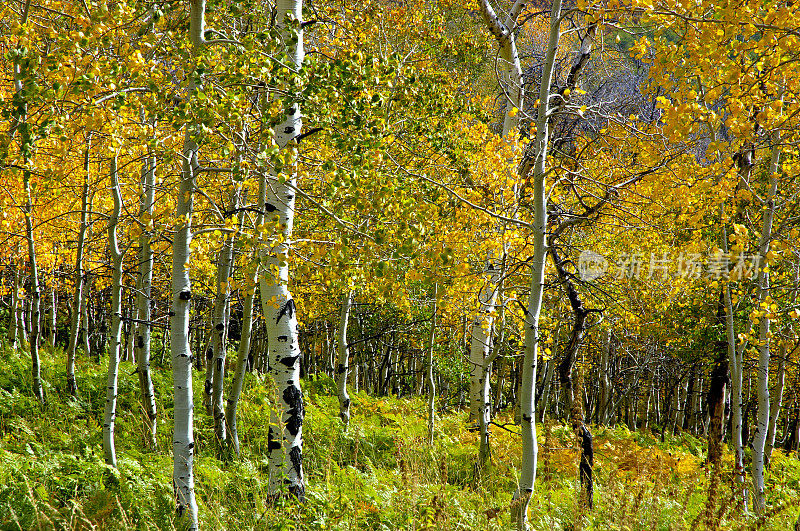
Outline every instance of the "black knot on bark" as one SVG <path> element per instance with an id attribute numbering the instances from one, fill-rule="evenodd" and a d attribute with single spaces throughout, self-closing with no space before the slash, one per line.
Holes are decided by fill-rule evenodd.
<path id="1" fill-rule="evenodd" d="M 283 398 L 288 407 L 287 410 L 289 417 L 286 423 L 286 429 L 291 435 L 296 436 L 302 427 L 304 415 L 304 407 L 302 393 L 300 389 L 293 385 L 289 385 L 283 392 Z"/>
<path id="2" fill-rule="evenodd" d="M 186 290 L 179 292 L 179 299 L 182 300 L 187 301 L 191 299 L 192 295 L 191 291 L 187 290 Z"/>

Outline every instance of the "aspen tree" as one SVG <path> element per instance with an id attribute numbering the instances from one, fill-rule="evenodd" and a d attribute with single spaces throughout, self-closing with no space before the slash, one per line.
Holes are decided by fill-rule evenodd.
<path id="1" fill-rule="evenodd" d="M 13 52 L 13 82 L 15 94 L 21 99 L 14 109 L 10 134 L 12 139 L 19 133 L 19 141 L 23 164 L 23 183 L 25 195 L 25 204 L 22 208 L 25 222 L 25 230 L 28 252 L 28 263 L 30 271 L 31 293 L 31 332 L 29 341 L 31 357 L 32 389 L 34 395 L 40 402 L 44 402 L 39 355 L 40 315 L 40 302 L 41 296 L 34 234 L 33 215 L 33 200 L 31 182 L 30 157 L 32 156 L 34 139 L 27 120 L 28 109 L 24 91 L 26 79 L 28 75 L 27 68 L 23 66 L 24 52 L 22 48 Z M 24 26 L 28 23 L 30 0 L 25 0 L 22 6 L 19 25 Z M 18 331 L 20 326 L 24 331 L 24 327 L 18 320 Z"/>
<path id="2" fill-rule="evenodd" d="M 430 329 L 428 339 L 427 351 L 425 367 L 426 371 L 426 384 L 428 396 L 428 438 L 429 444 L 433 444 L 435 429 L 435 419 L 436 413 L 435 409 L 436 401 L 436 389 L 434 377 L 434 361 L 433 357 L 434 347 L 435 332 L 437 320 L 438 292 L 438 282 L 434 284 L 433 303 Z"/>
<path id="3" fill-rule="evenodd" d="M 67 392 L 73 395 L 77 393 L 77 385 L 75 375 L 75 361 L 77 345 L 80 332 L 81 310 L 83 302 L 85 277 L 83 268 L 84 260 L 84 252 L 88 227 L 89 205 L 89 182 L 91 142 L 91 133 L 87 133 L 86 144 L 83 163 L 84 177 L 81 194 L 81 220 L 78 235 L 75 268 L 75 285 L 72 306 L 72 314 L 67 355 Z"/>
<path id="4" fill-rule="evenodd" d="M 270 482 L 273 488 L 282 477 L 291 494 L 303 501 L 305 494 L 305 481 L 302 463 L 302 430 L 304 414 L 304 400 L 300 385 L 300 356 L 296 306 L 289 288 L 289 254 L 294 221 L 297 180 L 295 163 L 296 140 L 302 127 L 302 116 L 299 103 L 291 102 L 285 112 L 285 118 L 275 129 L 275 141 L 280 151 L 275 158 L 276 165 L 270 178 L 265 204 L 260 206 L 268 213 L 266 222 L 277 222 L 277 233 L 262 259 L 264 271 L 259 280 L 261 297 L 266 326 L 269 369 L 275 383 L 280 410 L 271 425 L 277 420 L 278 432 L 270 436 Z M 299 68 L 303 61 L 302 0 L 278 0 L 276 8 L 276 23 L 281 32 L 291 66 Z"/>
<path id="5" fill-rule="evenodd" d="M 768 194 L 763 209 L 761 239 L 759 245 L 759 254 L 762 258 L 757 281 L 758 290 L 759 314 L 763 314 L 759 323 L 757 403 L 756 426 L 753 441 L 752 473 L 753 479 L 753 509 L 758 514 L 762 514 L 766 509 L 764 475 L 764 459 L 770 413 L 769 378 L 770 348 L 770 324 L 768 295 L 770 287 L 769 261 L 767 257 L 771 242 L 776 199 L 778 188 L 781 152 L 780 141 L 780 133 L 773 134 L 771 159 L 768 168 L 770 182 Z"/>
<path id="6" fill-rule="evenodd" d="M 173 478 L 180 526 L 192 530 L 198 527 L 198 510 L 194 489 L 193 462 L 194 458 L 192 360 L 189 338 L 190 304 L 192 296 L 189 268 L 195 181 L 199 170 L 197 137 L 200 133 L 199 123 L 186 123 L 181 164 L 181 176 L 175 213 L 177 221 L 176 233 L 173 242 L 172 281 L 172 308 L 170 346 L 172 359 L 174 390 Z M 188 82 L 188 93 L 190 97 L 203 86 L 196 68 L 196 61 L 204 43 L 206 0 L 190 0 L 189 38 L 191 45 L 190 59 L 187 64 Z"/>
<path id="7" fill-rule="evenodd" d="M 103 432 L 103 447 L 106 464 L 116 467 L 117 463 L 115 445 L 115 428 L 119 364 L 121 352 L 122 310 L 122 278 L 123 254 L 120 250 L 118 240 L 117 229 L 122 208 L 122 197 L 120 188 L 117 164 L 117 153 L 111 158 L 110 176 L 114 205 L 108 226 L 108 246 L 112 265 L 111 306 L 111 347 L 109 352 Z"/>
<path id="8" fill-rule="evenodd" d="M 213 309 L 212 332 L 213 357 L 211 363 L 213 367 L 213 378 L 211 390 L 211 407 L 213 414 L 215 433 L 218 441 L 224 442 L 227 436 L 226 420 L 223 402 L 223 388 L 227 347 L 227 333 L 229 322 L 230 277 L 232 273 L 235 233 L 229 233 L 226 238 L 219 256 L 217 272 L 217 291 Z M 229 211 L 233 217 L 239 208 L 241 190 L 236 187 L 231 190 L 230 207 Z"/>
<path id="9" fill-rule="evenodd" d="M 347 330 L 349 317 L 353 299 L 353 291 L 348 289 L 348 292 L 342 296 L 339 325 L 337 336 L 337 345 L 338 357 L 335 376 L 337 387 L 340 409 L 339 415 L 346 429 L 349 424 L 350 418 L 350 409 L 351 401 L 347 389 L 347 379 L 349 367 L 349 350 L 347 340 Z"/>
<path id="10" fill-rule="evenodd" d="M 141 172 L 141 199 L 139 215 L 143 226 L 139 238 L 139 258 L 136 301 L 138 312 L 138 320 L 136 324 L 136 355 L 139 383 L 145 430 L 145 442 L 151 449 L 155 449 L 157 445 L 156 435 L 157 431 L 155 392 L 150 369 L 151 349 L 151 298 L 154 260 L 151 243 L 154 226 L 153 213 L 155 198 L 155 176 L 157 160 L 153 151 L 149 146 Z"/>

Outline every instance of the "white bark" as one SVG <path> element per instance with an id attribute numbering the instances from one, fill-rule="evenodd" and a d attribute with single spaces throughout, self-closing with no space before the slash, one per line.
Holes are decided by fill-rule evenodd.
<path id="1" fill-rule="evenodd" d="M 198 155 L 199 147 L 194 136 L 199 133 L 199 125 L 190 123 L 185 125 L 185 135 L 182 153 L 181 179 L 178 194 L 176 211 L 177 225 L 173 243 L 172 286 L 172 309 L 170 343 L 172 361 L 174 390 L 173 483 L 175 489 L 179 526 L 193 530 L 198 528 L 197 502 L 195 498 L 193 469 L 194 447 L 193 422 L 192 357 L 189 340 L 190 301 L 192 294 L 188 267 L 190 258 L 191 229 L 195 180 L 199 168 Z M 206 0 L 191 0 L 189 29 L 192 48 L 187 68 L 193 70 L 193 61 L 204 42 Z M 188 93 L 191 94 L 198 88 L 194 81 L 194 71 L 189 73 Z"/>
<path id="2" fill-rule="evenodd" d="M 39 354 L 39 339 L 41 327 L 40 318 L 40 289 L 32 218 L 33 212 L 32 195 L 30 181 L 30 170 L 24 169 L 27 203 L 25 210 L 25 220 L 31 279 L 31 325 L 30 348 L 32 363 L 32 383 L 33 393 L 40 402 L 45 402 L 41 380 L 41 374 Z"/>
<path id="3" fill-rule="evenodd" d="M 610 353 L 612 346 L 612 331 L 610 328 L 606 334 L 605 343 L 601 353 L 600 368 L 600 391 L 598 407 L 599 408 L 598 423 L 605 426 L 608 422 L 611 394 L 611 386 L 610 379 L 608 374 Z"/>
<path id="4" fill-rule="evenodd" d="M 237 425 L 237 408 L 242 389 L 251 347 L 251 339 L 255 294 L 259 280 L 259 269 L 257 265 L 250 269 L 251 275 L 247 287 L 248 291 L 244 302 L 241 335 L 235 371 L 227 399 L 226 412 L 230 442 L 237 456 L 240 456 L 240 448 Z M 262 172 L 260 178 L 259 185 L 258 212 L 255 225 L 257 228 L 263 226 L 265 216 L 263 208 L 266 202 L 266 175 Z M 260 248 L 262 239 L 260 230 L 256 248 Z"/>
<path id="5" fill-rule="evenodd" d="M 438 289 L 438 284 L 434 284 L 434 295 L 430 330 L 428 340 L 426 362 L 426 382 L 428 397 L 428 440 L 429 444 L 433 444 L 435 428 L 435 405 L 436 393 L 434 377 L 433 357 L 435 333 L 437 313 Z"/>
<path id="6" fill-rule="evenodd" d="M 336 380 L 340 409 L 339 415 L 346 429 L 349 424 L 350 418 L 350 410 L 351 400 L 347 390 L 347 381 L 349 366 L 349 350 L 347 340 L 347 331 L 348 323 L 353 297 L 353 291 L 349 290 L 342 298 L 339 327 L 337 335 L 338 360 L 336 368 Z"/>
<path id="7" fill-rule="evenodd" d="M 151 247 L 152 229 L 152 218 L 154 203 L 156 159 L 153 153 L 149 152 L 142 169 L 142 195 L 140 216 L 146 224 L 140 235 L 139 272 L 137 295 L 138 316 L 136 346 L 138 351 L 136 355 L 145 431 L 145 444 L 152 449 L 157 448 L 157 426 L 156 417 L 157 413 L 153 382 L 150 370 L 151 344 L 151 313 L 150 304 L 153 270 L 153 252 Z"/>
<path id="8" fill-rule="evenodd" d="M 13 282 L 12 301 L 10 311 L 10 324 L 8 337 L 11 342 L 14 349 L 18 348 L 27 342 L 27 338 L 22 337 L 24 333 L 24 327 L 20 325 L 22 300 L 19 296 L 20 292 L 23 287 L 22 276 L 22 272 L 20 267 L 16 267 L 12 261 L 13 275 Z"/>
<path id="9" fill-rule="evenodd" d="M 83 344 L 84 356 L 89 357 L 91 353 L 90 339 L 89 334 L 90 334 L 89 319 L 90 279 L 88 271 L 84 270 L 83 293 L 79 310 L 80 316 L 79 326 L 80 334 Z M 91 241 L 92 228 L 91 223 L 87 229 L 87 234 L 86 239 Z M 97 357 L 98 362 L 100 358 L 99 351 Z M 90 211 L 91 209 L 91 200 L 90 202 Z"/>
<path id="10" fill-rule="evenodd" d="M 23 174 L 26 203 L 23 209 L 31 279 L 31 316 L 29 320 L 31 325 L 30 343 L 32 379 L 32 390 L 34 395 L 40 402 L 44 402 L 44 398 L 41 380 L 39 355 L 38 348 L 40 325 L 40 290 L 33 229 L 33 205 L 30 179 L 31 173 L 27 166 L 28 158 L 26 142 L 32 142 L 31 137 L 21 133 L 20 143 L 24 165 Z M 27 117 L 27 105 L 24 101 L 12 114 L 12 127 L 9 135 L 12 139 L 18 131 L 19 124 L 25 124 Z M 15 57 L 13 68 L 13 78 L 14 90 L 17 95 L 21 94 L 24 88 L 24 76 L 23 67 Z M 26 0 L 22 6 L 21 21 L 22 26 L 27 23 L 30 4 L 30 0 Z M 16 330 L 25 329 L 24 323 L 18 321 Z"/>
<path id="11" fill-rule="evenodd" d="M 118 246 L 117 228 L 122 206 L 122 201 L 117 168 L 117 158 L 116 154 L 112 157 L 110 175 L 114 206 L 108 227 L 108 243 L 112 266 L 112 308 L 110 337 L 111 345 L 108 364 L 106 396 L 103 430 L 103 443 L 104 455 L 106 464 L 116 467 L 117 463 L 115 447 L 115 427 L 118 381 L 118 370 L 121 351 L 122 314 L 122 290 L 121 281 L 122 275 L 123 255 Z"/>
<path id="12" fill-rule="evenodd" d="M 770 357 L 770 328 L 769 309 L 763 309 L 769 290 L 769 270 L 766 263 L 766 257 L 772 237 L 772 229 L 778 182 L 778 173 L 780 160 L 779 135 L 775 134 L 773 140 L 773 149 L 769 167 L 770 187 L 763 211 L 761 239 L 759 245 L 759 254 L 761 258 L 761 265 L 758 276 L 758 298 L 759 308 L 764 314 L 761 318 L 759 325 L 759 358 L 757 371 L 758 377 L 758 390 L 756 422 L 753 444 L 752 466 L 753 486 L 753 508 L 758 515 L 765 511 L 764 457 L 770 411 L 769 382 L 768 378 Z"/>
<path id="13" fill-rule="evenodd" d="M 81 208 L 81 221 L 78 236 L 76 253 L 75 282 L 74 294 L 72 304 L 72 315 L 67 355 L 67 392 L 74 395 L 77 391 L 77 386 L 75 376 L 75 359 L 79 333 L 80 313 L 82 302 L 84 278 L 83 264 L 84 260 L 84 251 L 88 222 L 89 208 L 88 204 L 89 166 L 89 159 L 91 143 L 91 136 L 88 136 L 84 156 L 84 181 L 82 189 Z"/>
<path id="14" fill-rule="evenodd" d="M 536 123 L 537 127 L 533 150 L 534 158 L 532 179 L 533 193 L 534 219 L 531 237 L 534 249 L 531 265 L 530 293 L 525 321 L 524 355 L 520 399 L 522 441 L 521 472 L 518 490 L 515 495 L 516 510 L 513 515 L 520 531 L 527 529 L 527 509 L 535 483 L 538 453 L 535 422 L 535 394 L 534 389 L 539 351 L 539 324 L 544 288 L 545 264 L 547 255 L 546 242 L 547 219 L 545 182 L 547 166 L 547 156 L 549 137 L 549 118 L 551 90 L 556 54 L 560 40 L 561 0 L 554 0 L 551 7 L 550 24 L 546 54 L 542 68 L 542 76 L 539 89 L 539 105 Z"/>
<path id="15" fill-rule="evenodd" d="M 231 233 L 225 240 L 219 258 L 217 272 L 217 292 L 213 311 L 212 332 L 213 358 L 211 363 L 213 367 L 212 400 L 211 399 L 216 438 L 223 443 L 227 435 L 225 412 L 223 406 L 223 388 L 227 347 L 227 333 L 229 322 L 229 306 L 230 288 L 228 280 L 231 276 L 235 235 Z M 241 191 L 237 188 L 231 191 L 230 212 L 238 212 Z"/>
<path id="16" fill-rule="evenodd" d="M 250 350 L 250 341 L 252 330 L 255 286 L 258 280 L 258 273 L 256 269 L 251 280 L 252 284 L 245 298 L 241 334 L 236 367 L 228 396 L 225 410 L 229 440 L 237 456 L 240 456 L 240 448 L 237 425 L 237 408 L 242 389 L 247 366 L 248 357 Z"/>
<path id="17" fill-rule="evenodd" d="M 511 111 L 515 108 L 523 112 L 524 90 L 521 65 L 517 50 L 516 41 L 517 18 L 528 2 L 524 0 L 515 1 L 504 22 L 501 22 L 488 0 L 481 0 L 480 9 L 485 22 L 488 28 L 498 41 L 502 63 L 499 67 L 499 80 L 505 99 L 502 135 L 506 136 L 509 132 L 515 132 L 519 129 L 520 114 Z"/>
<path id="18" fill-rule="evenodd" d="M 485 23 L 498 42 L 502 61 L 499 67 L 499 81 L 505 98 L 502 137 L 519 129 L 520 112 L 524 103 L 524 90 L 521 65 L 517 51 L 515 36 L 517 18 L 527 2 L 522 0 L 516 0 L 504 23 L 500 21 L 488 0 L 481 0 L 480 9 Z M 483 395 L 488 379 L 484 372 L 484 362 L 489 354 L 494 315 L 494 308 L 500 276 L 497 265 L 488 260 L 488 270 L 491 275 L 490 283 L 482 289 L 479 295 L 480 308 L 471 326 L 470 357 L 471 372 L 470 381 L 470 422 L 481 424 L 481 416 L 485 401 Z"/>
<path id="19" fill-rule="evenodd" d="M 491 348 L 491 341 L 496 301 L 498 292 L 497 286 L 500 279 L 500 271 L 489 259 L 487 269 L 491 276 L 489 280 L 479 293 L 480 308 L 472 324 L 471 330 L 470 353 L 470 421 L 479 423 L 484 402 L 484 382 L 487 378 L 484 372 L 484 362 L 489 355 Z"/>
<path id="20" fill-rule="evenodd" d="M 305 494 L 305 483 L 302 464 L 302 427 L 304 415 L 303 395 L 300 386 L 300 351 L 298 337 L 296 307 L 288 286 L 289 276 L 288 258 L 294 220 L 296 178 L 296 168 L 287 166 L 280 171 L 275 169 L 271 177 L 266 202 L 263 207 L 278 224 L 278 234 L 262 260 L 266 267 L 260 279 L 261 297 L 266 324 L 269 370 L 275 382 L 281 414 L 277 420 L 282 433 L 282 445 L 270 444 L 270 460 L 271 486 L 281 477 L 291 493 L 302 501 Z M 304 57 L 302 31 L 301 27 L 289 28 L 285 25 L 287 17 L 297 26 L 302 20 L 302 0 L 278 0 L 276 11 L 276 20 L 286 43 L 287 54 L 293 66 L 300 67 Z M 300 133 L 303 118 L 298 103 L 289 106 L 284 121 L 276 127 L 275 141 L 281 150 L 296 146 L 295 139 Z M 296 41 L 290 38 L 291 32 L 296 32 Z"/>
<path id="21" fill-rule="evenodd" d="M 785 343 L 781 343 L 776 379 L 775 394 L 772 400 L 770 414 L 765 451 L 765 465 L 769 465 L 776 438 L 776 429 L 781 407 L 785 381 L 785 364 L 787 353 L 787 347 Z"/>

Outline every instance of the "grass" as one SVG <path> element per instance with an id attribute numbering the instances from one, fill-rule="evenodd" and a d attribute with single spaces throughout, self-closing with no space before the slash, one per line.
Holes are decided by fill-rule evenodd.
<path id="1" fill-rule="evenodd" d="M 370 397 L 363 393 L 353 394 L 353 420 L 347 432 L 340 423 L 333 382 L 324 378 L 305 383 L 307 418 L 305 426 L 305 461 L 308 490 L 305 505 L 286 499 L 265 503 L 268 482 L 265 419 L 269 419 L 269 394 L 263 377 L 248 374 L 239 420 L 243 454 L 241 460 L 220 460 L 211 424 L 200 406 L 201 375 L 195 380 L 197 456 L 195 470 L 202 529 L 396 530 L 510 529 L 508 508 L 518 475 L 519 437 L 499 428 L 494 429 L 492 462 L 481 474 L 476 468 L 477 437 L 466 429 L 465 412 L 449 413 L 438 419 L 436 444 L 427 444 L 423 400 Z M 159 452 L 144 451 L 136 377 L 131 364 L 123 363 L 121 370 L 117 434 L 118 470 L 103 463 L 101 425 L 106 367 L 83 359 L 78 368 L 80 394 L 76 399 L 60 395 L 65 383 L 62 352 L 43 353 L 43 371 L 48 403 L 41 407 L 30 394 L 27 353 L 4 350 L 4 370 L 0 375 L 0 529 L 171 529 L 174 525 L 174 501 L 171 484 L 171 377 L 167 369 L 155 369 L 154 377 L 159 403 Z M 537 485 L 531 504 L 530 521 L 534 529 L 583 529 L 656 530 L 705 529 L 709 479 L 703 467 L 703 443 L 688 435 L 667 436 L 663 443 L 653 434 L 628 431 L 625 427 L 594 428 L 596 456 L 596 506 L 590 513 L 577 509 L 576 453 L 569 428 L 553 422 L 539 427 L 540 454 Z M 740 515 L 730 485 L 731 456 L 727 454 L 712 520 L 723 529 L 790 529 L 800 507 L 800 461 L 775 453 L 768 477 L 768 518 Z"/>

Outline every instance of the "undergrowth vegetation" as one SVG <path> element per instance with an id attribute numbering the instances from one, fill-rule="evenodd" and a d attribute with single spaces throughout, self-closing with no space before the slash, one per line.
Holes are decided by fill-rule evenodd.
<path id="1" fill-rule="evenodd" d="M 349 430 L 343 430 L 332 380 L 305 381 L 307 422 L 305 430 L 308 489 L 304 505 L 288 498 L 267 502 L 268 469 L 266 454 L 270 396 L 264 377 L 249 374 L 240 413 L 241 459 L 229 459 L 215 447 L 212 421 L 201 411 L 196 411 L 197 454 L 196 477 L 201 526 L 206 529 L 386 529 L 509 529 L 509 507 L 518 472 L 519 441 L 511 418 L 501 414 L 494 429 L 492 462 L 482 472 L 476 468 L 477 436 L 467 429 L 464 411 L 442 413 L 436 428 L 442 435 L 432 447 L 426 441 L 425 406 L 421 400 L 370 397 L 362 393 L 353 394 L 354 416 Z M 29 393 L 30 376 L 25 352 L 3 351 L 5 369 L 0 374 L 0 529 L 172 529 L 174 505 L 171 478 L 171 379 L 168 370 L 154 370 L 159 405 L 159 450 L 144 451 L 136 378 L 131 364 L 122 364 L 117 447 L 120 467 L 114 469 L 103 463 L 101 418 L 104 401 L 105 367 L 83 359 L 81 392 L 77 398 L 65 398 L 61 352 L 45 354 L 43 373 L 48 398 L 43 408 Z M 667 530 L 707 528 L 709 475 L 703 466 L 704 445 L 692 436 L 630 431 L 623 427 L 595 427 L 596 494 L 592 512 L 577 509 L 576 453 L 570 428 L 554 423 L 539 425 L 540 454 L 537 486 L 532 505 L 531 523 L 534 529 L 574 529 Z M 722 475 L 711 517 L 723 529 L 790 529 L 800 507 L 800 462 L 776 451 L 771 466 L 767 516 L 757 519 L 737 512 L 732 477 Z M 196 403 L 200 403 L 200 377 L 196 378 Z M 722 470 L 732 470 L 730 454 Z"/>

